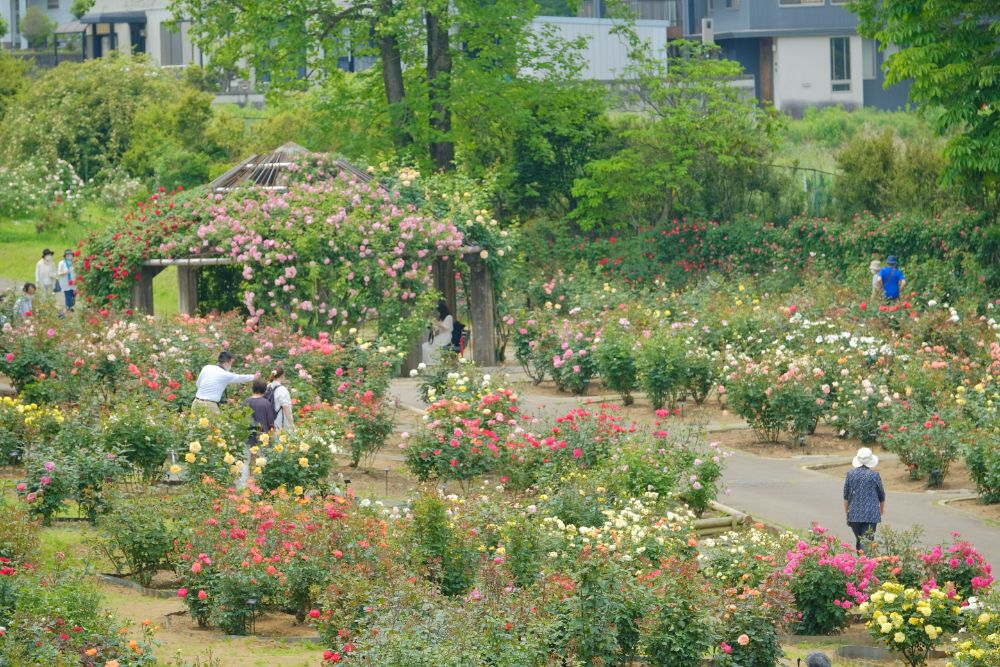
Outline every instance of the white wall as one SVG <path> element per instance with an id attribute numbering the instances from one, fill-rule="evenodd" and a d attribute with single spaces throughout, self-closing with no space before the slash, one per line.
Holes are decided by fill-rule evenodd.
<path id="1" fill-rule="evenodd" d="M 863 105 L 862 52 L 862 39 L 856 35 L 850 36 L 851 82 L 850 91 L 832 91 L 830 37 L 782 37 L 774 39 L 776 47 L 774 63 L 774 104 L 779 109 L 793 111 L 807 106 L 839 104 L 849 107 Z"/>
<path id="2" fill-rule="evenodd" d="M 146 52 L 154 63 L 161 64 L 162 47 L 161 32 L 161 25 L 172 20 L 173 16 L 169 10 L 170 0 L 96 0 L 94 7 L 87 13 L 94 14 L 125 11 L 144 11 L 147 17 L 146 30 Z M 181 28 L 182 42 L 183 65 L 194 64 L 201 64 L 198 51 L 193 45 L 187 33 L 188 25 Z M 116 24 L 116 37 L 120 50 L 125 51 L 130 49 L 130 33 L 129 26 L 125 24 Z"/>
<path id="3" fill-rule="evenodd" d="M 588 80 L 611 81 L 621 78 L 621 74 L 628 64 L 626 47 L 621 37 L 610 32 L 616 22 L 609 19 L 597 19 L 570 17 L 537 17 L 533 21 L 536 30 L 541 30 L 546 26 L 551 26 L 559 37 L 569 40 L 585 37 L 588 45 L 582 50 L 581 56 L 585 64 L 580 77 Z M 667 43 L 667 29 L 671 24 L 666 21 L 638 20 L 635 27 L 638 36 L 650 43 L 654 53 L 662 53 Z"/>

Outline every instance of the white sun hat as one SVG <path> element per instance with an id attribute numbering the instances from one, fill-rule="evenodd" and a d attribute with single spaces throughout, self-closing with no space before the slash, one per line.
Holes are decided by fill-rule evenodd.
<path id="1" fill-rule="evenodd" d="M 872 450 L 866 447 L 862 447 L 858 451 L 853 460 L 853 466 L 856 468 L 863 466 L 870 468 L 873 468 L 877 466 L 879 460 L 877 456 L 873 454 Z"/>

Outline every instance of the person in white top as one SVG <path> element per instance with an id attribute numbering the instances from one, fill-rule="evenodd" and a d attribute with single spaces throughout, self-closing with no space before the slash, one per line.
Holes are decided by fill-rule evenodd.
<path id="1" fill-rule="evenodd" d="M 73 250 L 67 249 L 64 253 L 63 259 L 57 264 L 57 278 L 60 290 L 63 297 L 63 304 L 66 310 L 71 311 L 75 308 L 75 290 L 74 275 L 72 263 L 73 257 Z"/>
<path id="2" fill-rule="evenodd" d="M 874 299 L 881 297 L 882 292 L 881 285 L 881 281 L 879 277 L 879 273 L 882 267 L 880 260 L 872 260 L 869 266 L 869 269 L 872 274 L 871 294 L 871 298 Z"/>
<path id="3" fill-rule="evenodd" d="M 192 408 L 199 407 L 218 412 L 223 393 L 230 384 L 248 383 L 254 380 L 258 375 L 238 374 L 230 372 L 233 362 L 233 357 L 228 351 L 224 351 L 219 354 L 218 363 L 204 366 L 199 374 L 196 384 L 196 395 L 192 403 Z"/>
<path id="4" fill-rule="evenodd" d="M 444 300 L 439 300 L 437 307 L 437 319 L 432 322 L 433 333 L 430 341 L 422 344 L 422 362 L 428 366 L 437 362 L 441 349 L 451 343 L 454 320 Z"/>
<path id="5" fill-rule="evenodd" d="M 48 298 L 53 294 L 56 280 L 56 268 L 53 258 L 54 254 L 49 248 L 43 249 L 42 258 L 36 263 L 35 272 L 35 284 L 39 293 L 42 298 Z"/>
<path id="6" fill-rule="evenodd" d="M 291 430 L 294 425 L 292 406 L 292 402 L 289 390 L 282 383 L 285 377 L 285 371 L 280 365 L 272 370 L 268 387 L 271 393 L 273 405 L 276 413 L 275 428 L 278 430 Z"/>

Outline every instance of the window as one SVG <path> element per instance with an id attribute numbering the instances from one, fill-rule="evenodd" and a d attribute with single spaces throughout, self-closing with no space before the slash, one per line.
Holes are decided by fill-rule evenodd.
<path id="1" fill-rule="evenodd" d="M 779 6 L 783 7 L 806 6 L 820 6 L 825 4 L 825 0 L 779 0 Z"/>
<path id="2" fill-rule="evenodd" d="M 179 30 L 175 32 L 169 29 L 166 23 L 161 23 L 160 27 L 161 47 L 161 57 L 160 66 L 184 65 L 182 49 L 182 36 Z"/>
<path id="3" fill-rule="evenodd" d="M 706 6 L 707 8 L 707 12 L 710 13 L 714 11 L 714 0 L 707 0 Z"/>
<path id="4" fill-rule="evenodd" d="M 835 92 L 840 92 L 851 91 L 850 37 L 836 37 L 830 39 L 831 65 L 831 78 L 832 90 Z"/>
<path id="5" fill-rule="evenodd" d="M 724 0 L 724 4 L 726 9 L 733 10 L 738 9 L 740 5 L 740 0 Z"/>
<path id="6" fill-rule="evenodd" d="M 878 78 L 877 57 L 877 46 L 875 40 L 865 38 L 862 42 L 862 70 L 863 78 L 867 80 Z"/>
<path id="7" fill-rule="evenodd" d="M 47 8 L 50 9 L 59 9 L 60 7 L 60 0 L 47 0 Z"/>

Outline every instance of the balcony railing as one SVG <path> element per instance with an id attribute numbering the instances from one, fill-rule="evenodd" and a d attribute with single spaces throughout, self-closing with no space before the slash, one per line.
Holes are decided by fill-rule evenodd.
<path id="1" fill-rule="evenodd" d="M 632 15 L 641 20 L 652 20 L 667 21 L 676 26 L 678 20 L 679 0 L 624 0 L 623 5 Z M 596 14 L 598 6 L 605 6 L 604 0 L 583 0 L 577 16 L 584 18 L 599 18 Z"/>

